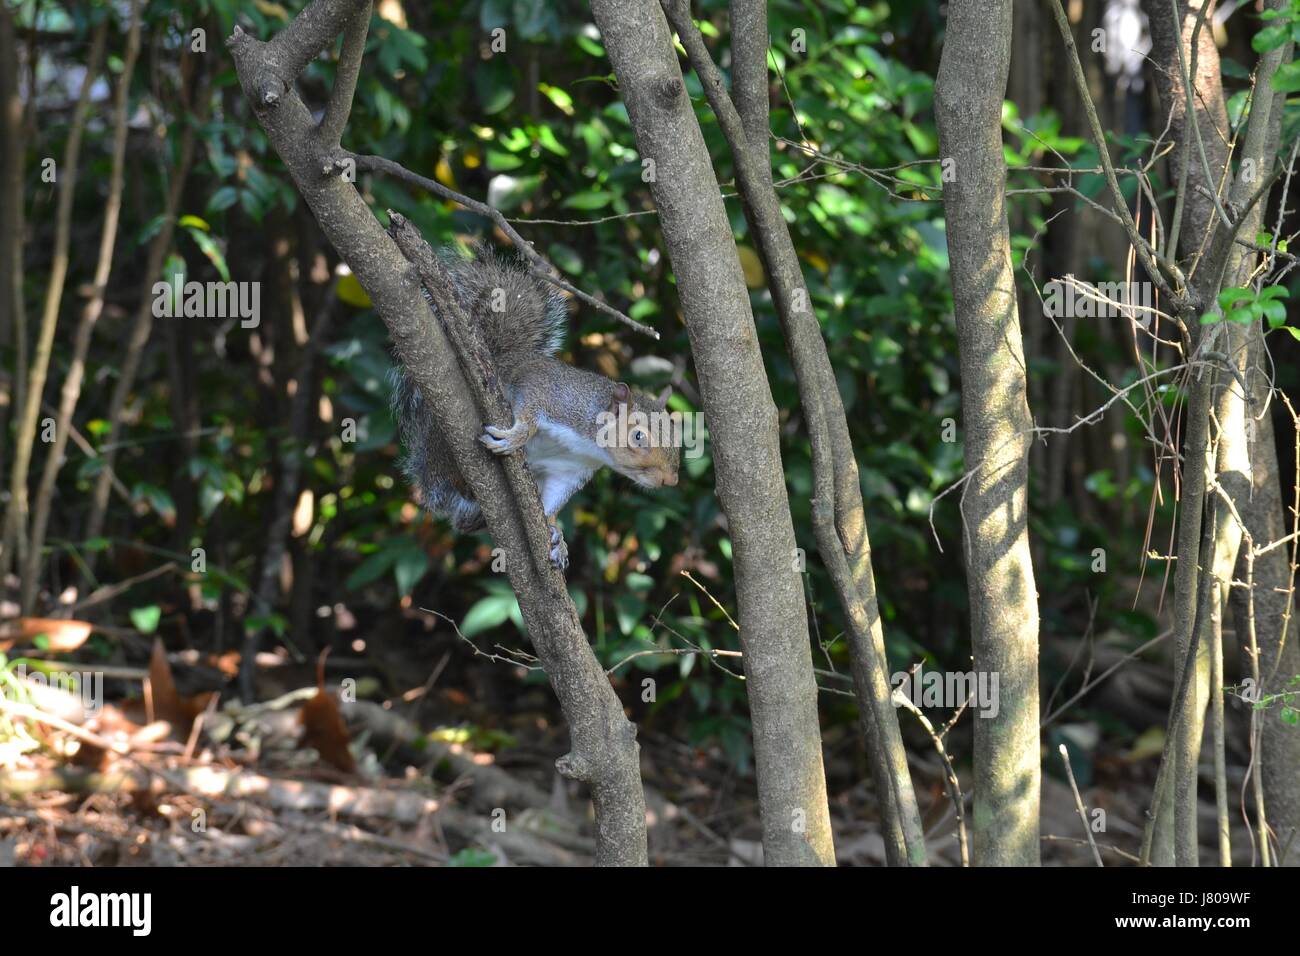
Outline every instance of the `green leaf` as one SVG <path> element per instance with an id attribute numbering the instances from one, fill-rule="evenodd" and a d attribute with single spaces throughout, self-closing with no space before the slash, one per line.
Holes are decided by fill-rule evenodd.
<path id="1" fill-rule="evenodd" d="M 577 193 L 569 197 L 562 203 L 563 207 L 587 211 L 603 208 L 611 202 L 614 197 L 613 193 L 597 190 L 590 190 L 583 192 Z"/>
<path id="2" fill-rule="evenodd" d="M 412 547 L 402 549 L 394 561 L 394 572 L 399 594 L 405 596 L 411 593 L 415 586 L 429 570 L 430 562 L 428 554 L 416 543 L 412 541 Z"/>
<path id="3" fill-rule="evenodd" d="M 1271 84 L 1275 91 L 1287 93 L 1300 91 L 1300 63 L 1293 62 L 1282 65 L 1272 77 Z"/>
<path id="4" fill-rule="evenodd" d="M 208 201 L 206 209 L 209 213 L 224 211 L 237 203 L 239 199 L 239 192 L 234 186 L 226 185 L 214 192 Z"/>
<path id="5" fill-rule="evenodd" d="M 199 500 L 201 515 L 206 520 L 210 518 L 215 511 L 225 499 L 224 492 L 220 486 L 211 482 L 205 481 L 199 488 Z"/>
<path id="6" fill-rule="evenodd" d="M 132 501 L 145 503 L 168 524 L 174 522 L 176 514 L 175 505 L 169 493 L 159 487 L 145 483 L 141 483 L 134 486 L 131 493 Z"/>
<path id="7" fill-rule="evenodd" d="M 1245 300 L 1253 299 L 1254 295 L 1252 291 L 1247 289 L 1236 287 L 1230 287 L 1222 291 L 1218 297 L 1218 303 L 1222 309 L 1226 312 L 1233 308 L 1236 303 Z"/>
<path id="8" fill-rule="evenodd" d="M 148 605 L 132 609 L 129 614 L 132 623 L 138 631 L 146 635 L 154 633 L 160 621 L 161 615 L 161 608 L 156 605 Z"/>
<path id="9" fill-rule="evenodd" d="M 231 276 L 224 256 L 214 240 L 205 232 L 193 226 L 187 226 L 188 232 L 205 255 L 214 265 L 224 282 L 231 282 Z M 188 217 L 184 219 L 197 219 L 197 217 Z"/>
<path id="10" fill-rule="evenodd" d="M 469 609 L 460 625 L 462 636 L 470 637 L 504 624 L 510 617 L 512 605 L 517 606 L 513 594 L 495 594 L 481 599 Z"/>
<path id="11" fill-rule="evenodd" d="M 288 620 L 283 615 L 275 614 L 268 615 L 253 615 L 245 618 L 243 625 L 246 633 L 255 633 L 263 629 L 269 629 L 279 637 L 284 636 L 288 628 Z"/>
<path id="12" fill-rule="evenodd" d="M 574 275 L 581 273 L 583 266 L 582 258 L 577 251 L 570 246 L 562 243 L 552 243 L 547 251 L 553 263 L 562 270 Z"/>
<path id="13" fill-rule="evenodd" d="M 264 210 L 261 202 L 255 194 L 250 190 L 242 190 L 239 194 L 239 203 L 244 212 L 252 219 L 256 222 L 260 223 L 263 217 Z"/>
<path id="14" fill-rule="evenodd" d="M 475 847 L 468 847 L 459 851 L 449 858 L 446 865 L 452 867 L 491 867 L 496 865 L 497 857 L 489 851 Z"/>
<path id="15" fill-rule="evenodd" d="M 1228 78 L 1240 80 L 1249 80 L 1251 75 L 1249 70 L 1234 60 L 1225 56 L 1221 58 L 1220 63 L 1223 76 Z"/>
<path id="16" fill-rule="evenodd" d="M 1268 26 L 1260 30 L 1252 39 L 1252 48 L 1257 52 L 1266 52 L 1276 49 L 1286 43 L 1290 36 L 1291 28 L 1290 23 L 1280 23 Z"/>
<path id="17" fill-rule="evenodd" d="M 647 605 L 642 599 L 630 594 L 622 594 L 615 598 L 614 603 L 618 628 L 623 635 L 631 634 L 635 626 L 646 615 Z"/>
<path id="18" fill-rule="evenodd" d="M 499 113 L 513 102 L 515 95 L 515 83 L 514 72 L 503 56 L 497 56 L 479 65 L 474 74 L 474 86 L 483 110 L 488 115 Z"/>
<path id="19" fill-rule="evenodd" d="M 546 83 L 540 83 L 538 88 L 551 102 L 557 108 L 568 116 L 574 115 L 573 99 L 567 91 Z"/>
<path id="20" fill-rule="evenodd" d="M 355 569 L 345 582 L 346 588 L 354 590 L 371 583 L 383 576 L 393 564 L 395 557 L 391 550 L 385 549 L 370 556 Z"/>

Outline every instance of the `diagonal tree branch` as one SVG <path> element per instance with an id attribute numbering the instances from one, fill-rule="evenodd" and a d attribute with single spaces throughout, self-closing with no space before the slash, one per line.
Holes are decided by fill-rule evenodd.
<path id="1" fill-rule="evenodd" d="M 571 751 L 556 762 L 561 775 L 589 783 L 596 814 L 597 863 L 608 865 L 644 865 L 647 860 L 644 795 L 640 783 L 635 730 L 591 650 L 560 573 L 531 546 L 544 522 L 534 487 L 530 496 L 519 499 L 501 461 L 479 443 L 483 419 L 447 336 L 422 295 L 420 272 L 385 232 L 352 183 L 336 172 L 334 147 L 317 134 L 310 114 L 293 88 L 296 71 L 321 52 L 367 0 L 316 0 L 268 44 L 237 29 L 228 41 L 242 88 L 257 118 L 325 234 L 365 288 L 394 341 L 395 350 L 419 390 L 460 471 L 479 502 L 491 533 L 505 554 L 506 571 L 518 598 L 528 635 L 559 698 L 571 735 Z M 393 229 L 406 228 L 400 216 Z"/>
<path id="2" fill-rule="evenodd" d="M 436 181 L 406 169 L 395 161 L 382 157 L 356 154 L 342 151 L 336 165 L 343 160 L 354 161 L 356 169 L 380 172 L 434 193 L 492 221 L 514 243 L 516 250 L 528 261 L 530 273 L 571 294 L 596 309 L 610 315 L 634 330 L 658 340 L 660 336 L 658 332 L 563 280 L 556 269 L 534 249 L 531 243 L 525 240 L 499 210 L 451 189 Z"/>
<path id="3" fill-rule="evenodd" d="M 1126 234 L 1152 280 L 1171 303 L 1177 304 L 1186 298 L 1181 271 L 1172 262 L 1163 259 L 1150 246 L 1138 230 L 1119 185 L 1101 124 L 1089 94 L 1087 80 L 1080 62 L 1077 49 L 1069 22 L 1060 0 L 1048 0 L 1067 51 L 1073 77 L 1078 88 L 1095 145 L 1103 167 L 1105 179 L 1116 211 L 1121 218 Z M 1171 287 L 1165 277 L 1166 271 L 1180 287 L 1177 292 Z"/>

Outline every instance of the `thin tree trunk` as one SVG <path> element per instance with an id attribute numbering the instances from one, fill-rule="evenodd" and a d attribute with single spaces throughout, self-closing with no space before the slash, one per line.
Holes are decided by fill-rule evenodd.
<path id="1" fill-rule="evenodd" d="M 1281 694 L 1300 671 L 1300 637 L 1294 624 L 1295 544 L 1275 548 L 1255 559 L 1253 615 L 1260 655 L 1261 694 Z M 1280 848 L 1287 850 L 1277 857 L 1279 865 L 1300 866 L 1300 728 L 1282 721 L 1277 703 L 1258 714 L 1262 724 L 1261 752 L 1254 758 L 1261 761 L 1264 802 Z M 1271 415 L 1258 416 L 1252 451 L 1254 494 L 1246 503 L 1242 514 L 1257 547 L 1281 539 L 1291 532 L 1283 511 L 1277 453 Z M 1260 369 L 1267 365 L 1252 349 L 1252 394 L 1256 400 L 1252 408 L 1256 416 L 1265 407 L 1269 386 Z M 1239 635 L 1248 633 L 1250 609 L 1244 593 L 1233 594 L 1234 618 Z M 1300 505 L 1293 494 L 1290 509 Z"/>
<path id="2" fill-rule="evenodd" d="M 1231 597 L 1237 633 L 1244 636 L 1254 628 L 1260 653 L 1261 694 L 1279 694 L 1300 671 L 1300 644 L 1289 626 L 1294 604 L 1295 559 L 1297 543 L 1267 551 L 1256 558 L 1253 566 L 1254 595 L 1250 602 L 1242 589 L 1234 588 Z M 1253 486 L 1236 504 L 1256 549 L 1287 536 L 1293 530 L 1286 521 L 1271 403 L 1280 400 L 1272 394 L 1273 362 L 1268 358 L 1265 340 L 1258 328 L 1252 330 L 1245 367 L 1250 394 L 1246 432 Z M 1262 722 L 1261 752 L 1255 756 L 1261 763 L 1264 802 L 1280 848 L 1290 850 L 1277 856 L 1278 865 L 1300 866 L 1300 731 L 1280 719 L 1278 706 L 1257 715 Z M 1269 140 L 1264 152 L 1267 163 L 1258 175 L 1267 177 L 1277 159 L 1286 94 L 1278 91 L 1273 98 Z M 1237 283 L 1243 283 L 1255 257 L 1246 256 L 1237 273 Z M 1300 485 L 1288 491 L 1295 514 L 1300 517 Z M 1238 581 L 1245 578 L 1246 555 L 1238 557 L 1236 572 Z M 1300 457 L 1300 439 L 1293 435 L 1290 454 Z M 1294 51 L 1293 43 L 1284 48 L 1281 63 L 1289 62 Z M 1247 236 L 1253 235 L 1250 223 L 1242 231 Z M 1296 481 L 1300 482 L 1300 467 L 1295 468 Z M 1250 650 L 1242 637 L 1243 652 Z"/>
<path id="3" fill-rule="evenodd" d="M 35 443 L 40 410 L 68 267 L 71 223 L 83 133 L 90 106 L 90 95 L 102 65 L 108 25 L 106 19 L 94 32 L 87 69 L 72 117 L 62 163 L 55 168 L 59 191 L 55 219 L 55 236 L 46 296 L 25 390 L 21 397 L 10 482 L 10 503 L 4 528 L 3 553 L 0 557 L 0 572 L 16 566 L 23 569 L 29 547 L 27 482 Z"/>
<path id="4" fill-rule="evenodd" d="M 1001 113 L 1010 60 L 1012 0 L 951 0 L 934 104 L 943 158 L 951 161 L 951 180 L 944 183 L 944 204 L 960 355 L 965 459 L 970 476 L 962 502 L 975 669 L 1000 676 L 997 715 L 976 719 L 974 737 L 975 780 L 973 841 L 975 865 L 1037 865 L 1040 860 L 1038 817 L 1040 790 L 1038 658 L 1038 604 L 1028 540 L 1027 460 L 1031 426 L 1005 201 L 1006 172 L 1001 133 Z"/>
<path id="5" fill-rule="evenodd" d="M 774 865 L 834 864 L 806 611 L 777 431 L 777 415 L 763 365 L 745 283 L 711 161 L 683 83 L 664 14 L 656 0 L 593 0 L 592 8 L 625 102 L 642 161 L 652 163 L 650 184 L 674 271 L 700 385 L 717 475 L 717 492 L 733 541 L 737 600 L 754 739 L 765 862 Z"/>
<path id="6" fill-rule="evenodd" d="M 1178 674 L 1188 665 L 1188 648 L 1196 647 L 1189 680 L 1179 679 L 1188 689 L 1170 723 L 1175 733 L 1162 761 L 1161 777 L 1169 776 L 1171 784 L 1160 786 L 1150 840 L 1150 861 L 1158 865 L 1199 866 L 1197 772 L 1209 695 L 1213 619 L 1222 615 L 1220 607 L 1211 607 L 1210 584 L 1199 579 L 1201 569 L 1214 581 L 1213 594 L 1230 595 L 1243 533 L 1236 515 L 1244 515 L 1258 485 L 1247 424 L 1247 397 L 1235 382 L 1247 381 L 1263 328 L 1221 321 L 1206 334 L 1192 317 L 1190 324 L 1199 355 L 1222 354 L 1234 375 L 1203 367 L 1194 372 L 1189 390 L 1175 598 Z M 1202 303 L 1212 303 L 1222 287 L 1247 281 L 1257 258 L 1231 243 L 1235 233 L 1252 238 L 1261 226 L 1264 204 L 1256 204 L 1232 230 L 1221 227 L 1213 196 L 1223 197 L 1231 208 L 1241 209 L 1272 172 L 1280 132 L 1281 100 L 1271 92 L 1271 77 L 1290 54 L 1290 45 L 1262 55 L 1256 79 L 1257 96 L 1238 147 L 1244 163 L 1254 164 L 1253 174 L 1234 179 L 1227 163 L 1228 124 L 1218 57 L 1207 20 L 1211 10 L 1185 3 L 1154 0 L 1148 5 L 1161 99 L 1172 113 L 1173 167 L 1185 182 L 1181 194 L 1183 218 L 1170 224 L 1180 240 L 1177 252 L 1193 291 Z M 1200 529 L 1208 469 L 1238 512 L 1215 500 L 1207 507 L 1211 526 L 1202 545 Z M 1195 95 L 1189 98 L 1185 77 L 1192 75 Z M 1280 488 L 1262 493 L 1280 503 Z M 1196 122 L 1186 120 L 1190 101 Z M 1199 419 L 1212 417 L 1215 431 Z M 1239 635 L 1247 631 L 1239 615 Z"/>
<path id="7" fill-rule="evenodd" d="M 297 371 L 293 378 L 295 389 L 289 401 L 288 425 L 279 449 L 280 473 L 275 483 L 271 515 L 255 597 L 261 613 L 268 613 L 273 608 L 281 570 L 288 546 L 294 510 L 299 491 L 304 450 L 310 425 L 311 401 L 314 394 L 312 385 L 316 355 L 323 345 L 329 328 L 336 299 L 332 292 L 326 295 L 320 311 L 314 320 L 309 338 L 300 351 Z M 255 668 L 265 629 L 260 627 L 247 633 L 241 652 L 239 672 L 240 693 L 245 701 L 253 701 Z M 272 429 L 272 435 L 280 434 L 278 429 Z"/>
<path id="8" fill-rule="evenodd" d="M 152 331 L 153 313 L 153 286 L 159 279 L 165 258 L 171 247 L 178 213 L 186 182 L 194 160 L 196 143 L 196 125 L 206 117 L 208 106 L 208 78 L 206 72 L 196 86 L 192 100 L 182 104 L 193 114 L 182 135 L 178 161 L 172 175 L 162 214 L 162 226 L 148 248 L 138 304 L 105 418 L 109 424 L 108 434 L 100 444 L 102 449 L 100 467 L 94 484 L 84 538 L 98 538 L 102 533 L 114 474 L 113 469 L 123 425 L 123 414 Z M 87 557 L 93 566 L 95 553 Z"/>
<path id="9" fill-rule="evenodd" d="M 17 40 L 12 12 L 7 5 L 0 5 L 0 150 L 0 351 L 15 345 L 15 365 L 13 377 L 6 383 L 0 383 L 0 474 L 4 473 L 7 460 L 9 421 L 17 397 L 23 393 L 25 355 L 16 346 L 25 322 L 23 295 L 23 237 L 24 199 L 22 185 L 25 148 L 24 109 L 19 90 Z"/>
<path id="10" fill-rule="evenodd" d="M 80 394 L 92 334 L 104 306 L 117 238 L 124 178 L 123 174 L 129 114 L 129 95 L 134 69 L 140 50 L 140 0 L 132 0 L 131 17 L 121 75 L 116 93 L 110 181 L 91 296 L 84 307 L 74 335 L 73 353 L 62 389 L 55 427 L 55 439 L 46 458 L 34 503 L 28 555 L 23 576 L 21 602 L 25 613 L 33 613 L 42 563 L 41 556 L 57 477 L 61 468 L 74 413 Z"/>
<path id="11" fill-rule="evenodd" d="M 741 66 L 741 51 L 765 65 L 766 45 L 754 43 L 754 37 L 767 38 L 765 8 L 759 0 L 732 0 L 733 60 L 737 100 L 745 102 L 753 115 L 746 124 L 729 96 L 684 0 L 663 3 L 698 76 L 730 147 L 751 235 L 756 239 L 795 371 L 812 447 L 815 491 L 811 509 L 818 547 L 837 592 L 846 623 L 860 719 L 877 792 L 888 861 L 892 865 L 924 865 L 926 857 L 924 837 L 891 692 L 857 467 L 840 392 L 793 243 L 772 184 L 767 123 L 766 70 L 761 74 L 762 96 L 754 89 L 742 90 L 741 82 L 757 86 L 761 79 L 752 64 Z"/>

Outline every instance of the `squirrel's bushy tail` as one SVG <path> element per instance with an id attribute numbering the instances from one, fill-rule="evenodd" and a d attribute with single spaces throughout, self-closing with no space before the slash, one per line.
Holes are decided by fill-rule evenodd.
<path id="1" fill-rule="evenodd" d="M 451 280 L 451 291 L 466 314 L 479 325 L 499 369 L 512 367 L 522 360 L 535 355 L 553 355 L 561 346 L 568 317 L 565 299 L 554 286 L 528 273 L 520 259 L 502 256 L 483 244 L 475 245 L 472 259 L 444 249 L 440 254 Z M 402 465 L 405 475 L 419 489 L 423 506 L 433 513 L 446 516 L 458 531 L 473 531 L 485 525 L 481 511 L 454 462 L 449 449 L 419 391 L 401 364 L 392 369 L 392 406 L 405 450 Z"/>
<path id="2" fill-rule="evenodd" d="M 477 322 L 499 367 L 512 365 L 511 356 L 554 355 L 561 347 L 568 322 L 568 310 L 564 297 L 556 287 L 529 273 L 521 258 L 504 256 L 482 243 L 473 246 L 474 258 L 469 258 L 444 250 L 442 257 L 452 280 L 453 292 L 465 313 Z"/>
<path id="3" fill-rule="evenodd" d="M 420 392 L 402 366 L 398 364 L 389 373 L 393 384 L 392 405 L 405 453 L 400 461 L 405 477 L 420 491 L 421 504 L 431 513 L 446 516 L 457 531 L 467 532 L 477 530 L 485 524 L 478 504 L 472 497 L 452 458 L 450 450 L 424 404 Z"/>

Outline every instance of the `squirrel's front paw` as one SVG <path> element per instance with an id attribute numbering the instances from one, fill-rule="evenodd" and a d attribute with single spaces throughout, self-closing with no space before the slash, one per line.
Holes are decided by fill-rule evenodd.
<path id="1" fill-rule="evenodd" d="M 487 433 L 480 437 L 480 441 L 493 452 L 500 455 L 508 454 L 522 448 L 531 436 L 531 431 L 525 422 L 516 422 L 511 428 L 502 428 L 491 425 L 484 426 Z"/>
<path id="2" fill-rule="evenodd" d="M 550 560 L 562 571 L 568 568 L 568 549 L 558 524 L 552 524 L 550 528 Z"/>

